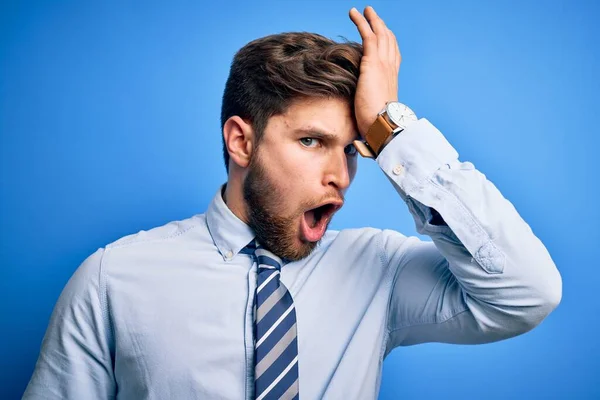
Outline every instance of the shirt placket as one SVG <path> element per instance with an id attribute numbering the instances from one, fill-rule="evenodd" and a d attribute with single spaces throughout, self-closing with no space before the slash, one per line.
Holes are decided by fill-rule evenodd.
<path id="1" fill-rule="evenodd" d="M 245 329 L 244 337 L 246 360 L 246 381 L 245 400 L 254 400 L 254 350 L 253 315 L 254 297 L 257 281 L 257 265 L 254 259 L 252 265 L 248 272 L 248 295 L 245 316 Z"/>

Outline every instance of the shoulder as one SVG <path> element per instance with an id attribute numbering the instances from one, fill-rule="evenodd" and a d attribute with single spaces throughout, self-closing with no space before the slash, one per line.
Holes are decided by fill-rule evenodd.
<path id="1" fill-rule="evenodd" d="M 185 257 L 187 250 L 195 251 L 198 246 L 209 246 L 211 242 L 206 226 L 204 214 L 198 214 L 189 218 L 169 222 L 163 225 L 124 236 L 99 248 L 85 259 L 74 272 L 63 291 L 61 302 L 67 304 L 84 299 L 98 298 L 101 302 L 105 301 L 107 283 L 111 273 L 124 273 L 139 276 L 150 267 L 155 266 L 169 265 L 169 260 L 179 257 Z"/>
<path id="2" fill-rule="evenodd" d="M 166 265 L 170 265 L 180 260 L 185 260 L 198 251 L 205 252 L 214 246 L 206 224 L 205 214 L 198 214 L 186 219 L 171 221 L 163 225 L 124 236 L 106 245 L 103 252 L 101 266 L 101 274 L 107 276 L 116 271 L 131 274 L 142 273 L 153 268 L 162 268 Z"/>
<path id="3" fill-rule="evenodd" d="M 110 243 L 105 246 L 106 250 L 112 250 L 143 245 L 153 246 L 161 242 L 176 240 L 185 240 L 189 235 L 194 233 L 207 234 L 205 214 L 198 214 L 182 220 L 171 221 L 163 225 L 146 230 L 141 230 L 135 233 L 124 236 Z"/>

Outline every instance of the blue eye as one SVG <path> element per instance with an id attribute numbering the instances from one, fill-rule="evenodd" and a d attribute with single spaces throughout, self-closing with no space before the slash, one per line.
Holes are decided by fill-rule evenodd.
<path id="1" fill-rule="evenodd" d="M 308 147 L 316 147 L 314 146 L 310 145 L 314 143 L 315 145 L 318 144 L 318 140 L 314 138 L 307 137 L 305 138 L 300 139 L 300 143 L 301 142 L 303 146 Z"/>
<path id="2" fill-rule="evenodd" d="M 357 154 L 357 150 L 354 144 L 348 144 L 344 149 L 345 154 L 350 156 L 354 156 Z"/>

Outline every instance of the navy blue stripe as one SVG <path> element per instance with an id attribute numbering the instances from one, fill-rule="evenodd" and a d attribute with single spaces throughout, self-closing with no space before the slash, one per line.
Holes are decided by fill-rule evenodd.
<path id="1" fill-rule="evenodd" d="M 298 365 L 299 359 L 292 368 L 288 372 L 275 386 L 269 393 L 269 395 L 273 395 L 272 399 L 278 399 L 285 393 L 298 377 Z"/>
<path id="2" fill-rule="evenodd" d="M 261 289 L 257 294 L 257 308 L 259 308 L 268 297 L 279 287 L 280 283 L 278 277 L 273 277 L 266 285 L 266 286 Z M 276 272 L 274 270 L 259 274 L 257 284 L 257 290 L 268 277 Z"/>
<path id="3" fill-rule="evenodd" d="M 269 350 L 273 348 L 281 339 L 287 332 L 290 328 L 296 322 L 295 311 L 296 310 L 292 310 L 284 319 L 271 333 L 261 344 L 257 349 L 255 353 L 256 359 L 256 364 L 261 361 L 263 357 L 267 354 Z"/>
<path id="4" fill-rule="evenodd" d="M 267 331 L 285 312 L 292 304 L 291 297 L 287 291 L 286 293 L 269 311 L 266 315 L 265 314 L 257 325 L 257 329 L 259 333 Z"/>
<path id="5" fill-rule="evenodd" d="M 254 249 L 251 248 L 247 246 L 240 250 L 239 254 L 254 255 Z"/>
<path id="6" fill-rule="evenodd" d="M 295 338 L 286 348 L 283 352 L 263 374 L 256 381 L 257 393 L 261 393 L 267 387 L 278 377 L 294 358 L 297 354 L 297 338 Z M 290 381 L 288 380 L 287 386 L 282 386 L 288 375 L 294 375 L 290 373 L 294 371 L 293 367 L 284 377 L 269 393 L 270 396 L 277 393 L 277 387 L 282 392 L 274 398 L 278 398 L 293 383 L 294 379 Z M 283 392 L 281 390 L 284 387 Z"/>

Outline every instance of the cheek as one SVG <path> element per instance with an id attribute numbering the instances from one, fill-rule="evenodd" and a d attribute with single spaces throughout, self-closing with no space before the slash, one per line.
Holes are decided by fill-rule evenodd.
<path id="1" fill-rule="evenodd" d="M 269 174 L 273 182 L 283 192 L 279 194 L 287 199 L 300 196 L 303 193 L 305 184 L 318 166 L 314 159 L 309 156 L 306 152 L 299 151 L 291 146 L 286 146 L 269 158 L 268 164 Z"/>
<path id="2" fill-rule="evenodd" d="M 319 161 L 314 155 L 307 151 L 303 151 L 300 147 L 293 144 L 282 147 L 282 151 L 279 152 L 277 156 L 273 158 L 273 166 L 277 171 L 278 176 L 288 182 L 295 182 L 300 179 L 309 174 L 311 170 L 317 169 Z"/>

